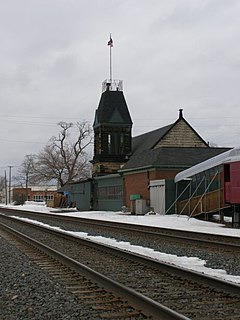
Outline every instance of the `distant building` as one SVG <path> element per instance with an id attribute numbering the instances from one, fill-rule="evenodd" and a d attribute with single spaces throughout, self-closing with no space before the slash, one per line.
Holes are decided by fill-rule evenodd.
<path id="1" fill-rule="evenodd" d="M 4 188 L 0 190 L 0 203 L 4 203 L 5 205 L 6 201 L 6 189 Z"/>
<path id="2" fill-rule="evenodd" d="M 17 203 L 22 203 L 25 201 L 31 201 L 40 202 L 44 201 L 50 206 L 52 206 L 54 201 L 54 197 L 56 196 L 57 192 L 57 187 L 55 186 L 30 186 L 27 188 L 17 187 L 13 187 L 12 190 L 12 200 Z"/>

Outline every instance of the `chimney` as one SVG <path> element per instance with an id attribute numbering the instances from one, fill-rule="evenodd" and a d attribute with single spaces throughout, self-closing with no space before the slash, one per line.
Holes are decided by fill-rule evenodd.
<path id="1" fill-rule="evenodd" d="M 179 119 L 183 118 L 183 109 L 180 108 L 179 111 Z"/>

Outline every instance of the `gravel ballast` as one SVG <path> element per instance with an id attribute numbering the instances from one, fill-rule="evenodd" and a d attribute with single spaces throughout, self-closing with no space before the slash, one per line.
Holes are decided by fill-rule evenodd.
<path id="1" fill-rule="evenodd" d="M 62 319 L 66 320 L 85 319 L 99 319 L 91 315 L 92 310 L 87 305 L 80 305 L 80 302 L 62 285 L 55 281 L 52 277 L 48 275 L 16 248 L 6 241 L 4 238 L 0 237 L 0 254 L 1 258 L 0 271 L 0 280 L 1 284 L 0 295 L 0 320 L 18 320 L 22 319 L 27 320 L 50 320 Z"/>
<path id="2" fill-rule="evenodd" d="M 20 231 L 29 235 L 42 242 L 47 244 L 51 243 L 51 247 L 59 250 L 82 263 L 86 264 L 91 268 L 108 276 L 111 275 L 111 278 L 135 289 L 153 299 L 157 298 L 160 302 L 173 309 L 185 314 L 186 310 L 182 310 L 182 302 L 178 302 L 180 297 L 182 297 L 182 292 L 191 292 L 195 290 L 195 288 L 191 281 L 189 284 L 187 280 L 174 278 L 173 294 L 178 297 L 176 301 L 170 301 L 165 297 L 169 296 L 171 289 L 171 285 L 170 276 L 164 278 L 160 278 L 160 274 L 158 270 L 145 267 L 146 268 L 139 268 L 134 264 L 116 257 L 112 258 L 107 254 L 91 248 L 81 244 L 68 239 L 63 239 L 58 235 L 49 235 L 45 232 L 38 230 L 32 226 L 20 224 L 20 222 L 9 221 L 8 224 Z M 134 243 L 138 238 L 141 243 L 155 244 L 159 248 L 159 241 L 156 239 L 143 239 L 139 233 L 135 238 Z M 206 289 L 198 287 L 201 289 L 201 296 L 205 297 L 209 295 L 209 290 L 203 291 Z M 55 316 L 53 317 L 46 317 L 43 319 L 76 319 L 73 317 L 68 318 L 64 317 L 60 318 Z M 42 318 L 29 318 L 24 317 L 16 319 L 40 319 Z M 191 310 L 186 315 L 191 318 L 192 315 Z M 87 319 L 87 318 L 80 315 L 78 319 Z M 218 316 L 220 311 L 214 309 L 213 313 L 217 312 Z M 179 294 L 176 295 L 176 288 L 179 288 Z M 235 302 L 230 306 L 235 309 Z M 98 319 L 91 316 L 88 319 Z M 125 236 L 119 235 L 120 238 L 125 238 Z M 214 301 L 219 299 L 214 296 Z M 191 252 L 194 248 L 188 248 Z M 189 298 L 194 299 L 191 294 Z M 167 243 L 162 243 L 164 247 Z M 111 236 L 109 232 L 107 236 Z M 165 291 L 168 294 L 165 296 Z M 220 313 L 223 312 L 221 308 Z M 10 258 L 14 259 L 14 256 Z M 185 287 L 183 290 L 183 284 Z M 46 306 L 45 310 L 48 310 Z M 210 290 L 210 295 L 212 291 Z M 158 292 L 156 297 L 156 292 Z"/>
<path id="3" fill-rule="evenodd" d="M 175 255 L 181 257 L 185 256 L 188 257 L 197 257 L 205 261 L 205 266 L 209 268 L 225 270 L 229 275 L 240 276 L 239 259 L 239 252 L 234 253 L 230 253 L 227 251 L 217 250 L 201 247 L 197 244 L 192 244 L 187 242 L 179 242 L 171 241 L 167 239 L 163 239 L 157 235 L 156 236 L 137 233 L 114 229 L 114 230 L 103 228 L 99 226 L 84 225 L 78 224 L 66 223 L 63 221 L 59 221 L 47 222 L 42 219 L 37 217 L 37 220 L 54 227 L 58 227 L 63 230 L 77 232 L 85 232 L 90 236 L 110 238 L 114 239 L 117 241 L 129 242 L 132 246 L 140 246 L 150 248 L 159 252 Z M 9 225 L 14 227 L 14 223 L 7 222 Z M 24 233 L 24 228 L 20 228 L 19 231 Z"/>
<path id="4" fill-rule="evenodd" d="M 227 252 L 222 252 L 222 250 L 216 250 L 208 248 L 202 248 L 196 244 L 190 244 L 186 241 L 185 243 L 172 241 L 167 239 L 163 239 L 157 235 L 156 236 L 130 232 L 121 230 L 119 232 L 115 229 L 111 231 L 100 227 L 87 226 L 81 225 L 65 224 L 59 221 L 57 226 L 66 231 L 83 232 L 87 233 L 90 236 L 110 238 L 114 239 L 119 242 L 128 242 L 134 246 L 140 246 L 153 249 L 156 251 L 181 257 L 197 257 L 202 260 L 206 261 L 205 266 L 209 268 L 225 270 L 229 275 L 240 276 L 239 259 L 239 253 L 237 252 L 234 254 Z M 53 223 L 52 227 L 57 225 Z"/>

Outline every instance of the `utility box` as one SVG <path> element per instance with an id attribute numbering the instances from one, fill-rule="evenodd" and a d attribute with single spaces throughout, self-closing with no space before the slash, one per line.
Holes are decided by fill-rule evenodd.
<path id="1" fill-rule="evenodd" d="M 141 199 L 141 195 L 137 194 L 133 194 L 131 195 L 130 196 L 131 206 L 130 208 L 131 214 L 136 214 L 136 201 L 137 199 Z"/>
<path id="2" fill-rule="evenodd" d="M 141 195 L 137 194 L 131 194 L 130 196 L 130 200 L 133 201 L 134 201 L 141 198 Z"/>
<path id="3" fill-rule="evenodd" d="M 136 199 L 135 202 L 135 213 L 139 215 L 144 215 L 146 214 L 148 210 L 147 209 L 146 200 L 144 199 Z"/>

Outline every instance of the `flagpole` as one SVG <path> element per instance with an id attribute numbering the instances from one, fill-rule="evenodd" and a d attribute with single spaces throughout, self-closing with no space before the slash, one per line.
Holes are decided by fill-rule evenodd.
<path id="1" fill-rule="evenodd" d="M 111 51 L 112 47 L 110 44 L 110 82 L 112 82 L 112 52 Z"/>
<path id="2" fill-rule="evenodd" d="M 110 76 L 109 74 L 110 78 L 110 82 L 112 82 L 112 52 L 111 50 L 113 46 L 113 41 L 110 33 L 110 38 L 107 44 L 110 48 L 109 58 L 110 68 Z"/>

